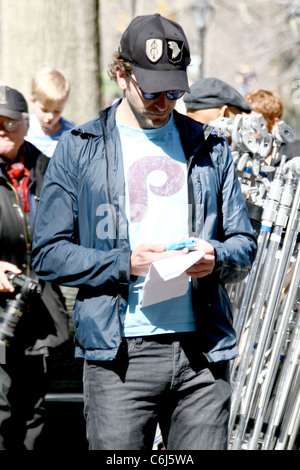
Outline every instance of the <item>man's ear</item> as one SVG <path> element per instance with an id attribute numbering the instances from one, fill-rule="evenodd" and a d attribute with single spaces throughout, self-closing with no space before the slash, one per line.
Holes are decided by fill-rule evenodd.
<path id="1" fill-rule="evenodd" d="M 224 105 L 220 108 L 219 117 L 229 117 L 229 110 L 227 105 Z"/>
<path id="2" fill-rule="evenodd" d="M 126 90 L 128 85 L 127 78 L 127 74 L 123 72 L 119 66 L 116 66 L 116 72 L 117 82 L 120 88 L 124 91 Z"/>

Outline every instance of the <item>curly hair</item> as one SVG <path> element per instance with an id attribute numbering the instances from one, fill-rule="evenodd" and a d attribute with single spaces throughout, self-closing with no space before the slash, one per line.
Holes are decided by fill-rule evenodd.
<path id="1" fill-rule="evenodd" d="M 117 82 L 116 67 L 117 66 L 119 66 L 123 73 L 127 75 L 131 75 L 132 73 L 132 69 L 130 63 L 124 60 L 121 56 L 119 52 L 115 52 L 114 55 L 114 62 L 109 65 L 108 74 L 111 80 Z"/>
<path id="2" fill-rule="evenodd" d="M 246 94 L 245 99 L 250 105 L 254 111 L 263 115 L 265 119 L 269 132 L 271 132 L 275 119 L 281 119 L 283 112 L 283 103 L 280 97 L 276 92 L 272 92 L 267 90 L 259 89 L 260 90 L 255 90 Z"/>

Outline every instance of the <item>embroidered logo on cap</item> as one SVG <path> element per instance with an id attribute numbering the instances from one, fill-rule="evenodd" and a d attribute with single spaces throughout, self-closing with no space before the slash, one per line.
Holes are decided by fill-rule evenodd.
<path id="1" fill-rule="evenodd" d="M 163 44 L 162 40 L 158 39 L 148 39 L 146 42 L 146 54 L 148 58 L 151 62 L 155 63 L 162 57 L 163 51 Z"/>
<path id="2" fill-rule="evenodd" d="M 171 41 L 168 41 L 168 60 L 173 63 L 177 63 L 181 61 L 182 58 L 183 42 L 177 42 L 173 40 L 169 40 Z"/>

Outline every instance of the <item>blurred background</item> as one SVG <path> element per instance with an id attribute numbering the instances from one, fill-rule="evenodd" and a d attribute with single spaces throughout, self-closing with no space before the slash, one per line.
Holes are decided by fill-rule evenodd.
<path id="1" fill-rule="evenodd" d="M 110 104 L 119 93 L 118 89 L 107 77 L 107 66 L 111 62 L 113 53 L 118 47 L 121 34 L 134 16 L 157 12 L 180 23 L 183 27 L 190 43 L 192 58 L 189 74 L 191 82 L 201 77 L 215 76 L 231 84 L 243 94 L 256 88 L 263 88 L 279 92 L 285 104 L 283 119 L 290 124 L 299 138 L 298 124 L 300 113 L 300 0 L 267 0 L 263 2 L 256 0 L 211 0 L 207 1 L 177 0 L 168 1 L 150 0 L 0 0 L 0 81 L 21 91 L 29 99 L 32 77 L 44 64 L 62 70 L 71 81 L 71 94 L 63 115 L 79 124 L 96 116 L 100 108 Z"/>

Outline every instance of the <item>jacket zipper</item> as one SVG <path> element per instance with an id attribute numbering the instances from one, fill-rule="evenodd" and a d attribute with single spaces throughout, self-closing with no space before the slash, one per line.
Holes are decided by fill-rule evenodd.
<path id="1" fill-rule="evenodd" d="M 103 116 L 100 112 L 99 118 L 100 116 L 100 124 L 102 129 L 104 145 L 104 150 L 106 162 L 106 180 L 109 202 L 112 206 L 113 204 L 112 197 L 110 189 L 109 180 L 109 162 L 107 145 L 106 128 L 106 127 L 103 120 Z M 116 357 L 122 345 L 122 327 L 120 315 L 120 293 L 117 293 L 116 303 L 116 307 L 118 316 L 119 324 L 119 333 L 120 341 L 116 351 L 115 356 Z M 117 249 L 119 245 L 118 230 L 117 224 L 115 219 L 116 241 L 116 247 Z"/>

